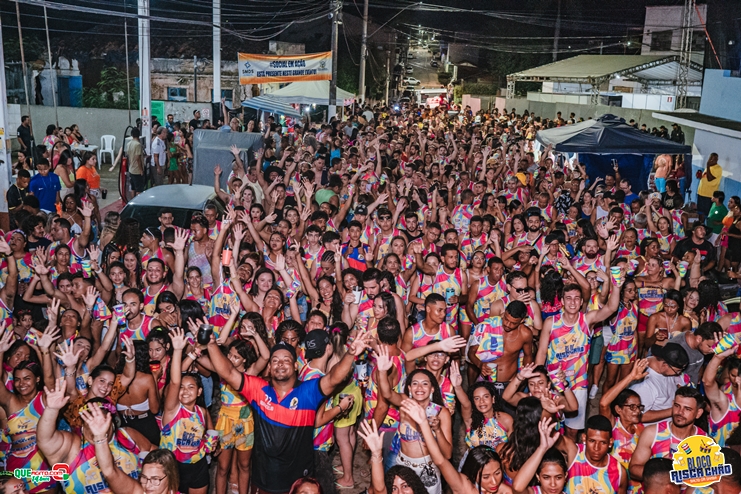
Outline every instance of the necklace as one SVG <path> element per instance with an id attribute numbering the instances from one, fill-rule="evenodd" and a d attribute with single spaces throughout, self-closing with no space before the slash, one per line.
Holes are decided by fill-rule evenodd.
<path id="1" fill-rule="evenodd" d="M 671 331 L 676 323 L 678 319 L 679 313 L 677 312 L 671 325 L 670 327 L 669 325 L 669 321 L 668 314 L 665 313 L 665 316 L 668 328 L 668 332 L 671 333 Z"/>

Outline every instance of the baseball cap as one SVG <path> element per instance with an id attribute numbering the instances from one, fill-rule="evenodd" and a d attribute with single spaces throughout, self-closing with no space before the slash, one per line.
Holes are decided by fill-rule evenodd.
<path id="1" fill-rule="evenodd" d="M 686 350 L 679 344 L 671 342 L 667 342 L 663 347 L 655 344 L 651 347 L 651 353 L 652 355 L 665 361 L 670 366 L 683 371 L 689 366 L 689 359 Z"/>
<path id="2" fill-rule="evenodd" d="M 359 204 L 355 209 L 355 215 L 367 215 L 368 213 L 368 209 L 366 205 L 362 204 Z"/>
<path id="3" fill-rule="evenodd" d="M 331 341 L 326 331 L 319 329 L 315 329 L 308 333 L 304 340 L 305 354 L 306 359 L 309 360 L 322 357 L 325 353 L 327 344 Z"/>
<path id="4" fill-rule="evenodd" d="M 287 344 L 283 342 L 279 342 L 272 347 L 270 353 L 271 358 L 277 351 L 284 350 L 289 352 L 292 356 L 294 361 L 298 360 L 297 359 L 297 355 L 295 350 L 292 346 Z"/>

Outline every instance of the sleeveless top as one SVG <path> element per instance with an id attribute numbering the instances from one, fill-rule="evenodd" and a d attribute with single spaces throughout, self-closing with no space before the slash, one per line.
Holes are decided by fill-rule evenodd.
<path id="1" fill-rule="evenodd" d="M 491 304 L 507 295 L 505 279 L 501 278 L 496 284 L 491 284 L 487 275 L 479 281 L 478 293 L 473 308 L 473 312 L 479 320 L 485 319 L 490 313 Z"/>
<path id="2" fill-rule="evenodd" d="M 671 433 L 671 419 L 666 419 L 656 423 L 656 434 L 653 442 L 651 446 L 651 458 L 672 458 L 674 453 L 677 451 L 680 440 Z M 706 435 L 705 432 L 696 426 L 694 426 L 695 431 L 692 435 Z"/>
<path id="3" fill-rule="evenodd" d="M 156 300 L 157 296 L 161 293 L 169 289 L 169 284 L 163 283 L 162 287 L 155 293 L 151 292 L 151 287 L 147 287 L 144 292 L 144 311 L 145 315 L 149 316 L 153 316 L 155 314 Z"/>
<path id="4" fill-rule="evenodd" d="M 586 320 L 586 315 L 580 312 L 576 323 L 572 326 L 568 326 L 565 322 L 562 314 L 554 315 L 547 354 L 547 367 L 550 373 L 562 369 L 572 389 L 586 388 L 588 384 L 587 377 L 587 360 L 589 353 L 591 332 Z"/>
<path id="5" fill-rule="evenodd" d="M 367 420 L 372 420 L 374 411 L 378 403 L 378 396 L 379 392 L 378 385 L 373 378 L 370 378 L 365 392 L 364 409 Z M 390 356 L 393 365 L 392 372 L 395 372 L 398 379 L 396 386 L 392 389 L 398 393 L 403 393 L 404 386 L 407 376 L 405 364 L 405 355 L 402 351 L 399 356 Z M 389 405 L 388 411 L 383 423 L 382 427 L 391 429 L 398 428 L 398 424 L 400 419 L 400 412 L 395 406 Z M 371 377 L 375 368 L 375 362 L 374 360 L 369 363 L 368 374 Z"/>
<path id="6" fill-rule="evenodd" d="M 314 428 L 313 437 L 314 451 L 329 451 L 334 443 L 333 434 L 334 436 L 334 421 L 331 421 L 322 426 Z M 299 375 L 299 380 L 304 381 L 308 381 L 314 379 L 321 379 L 325 374 L 321 371 L 305 365 Z M 332 400 L 328 399 L 323 403 L 326 411 L 333 409 Z"/>
<path id="7" fill-rule="evenodd" d="M 209 451 L 207 450 L 209 441 L 206 436 L 206 423 L 203 410 L 197 405 L 192 413 L 180 404 L 177 412 L 171 421 L 167 424 L 163 424 L 161 433 L 160 448 L 167 449 L 173 452 L 178 462 L 192 464 L 202 459 Z"/>
<path id="8" fill-rule="evenodd" d="M 461 268 L 457 268 L 450 274 L 446 273 L 443 264 L 441 263 L 436 274 L 433 285 L 433 292 L 440 294 L 447 298 L 446 293 L 451 289 L 453 296 L 461 296 L 463 283 L 462 276 L 462 272 Z M 447 305 L 445 323 L 457 326 L 459 308 L 459 304 L 452 304 Z"/>
<path id="9" fill-rule="evenodd" d="M 154 318 L 146 315 L 143 315 L 141 323 L 138 328 L 132 328 L 129 326 L 129 322 L 127 319 L 125 329 L 121 331 L 121 336 L 123 337 L 127 336 L 133 340 L 145 341 L 151 329 L 152 321 L 153 323 Z"/>
<path id="10" fill-rule="evenodd" d="M 725 447 L 725 442 L 728 438 L 733 430 L 738 424 L 741 419 L 741 409 L 736 402 L 733 392 L 725 393 L 728 400 L 728 407 L 726 413 L 718 421 L 714 420 L 711 413 L 708 417 L 708 424 L 709 428 L 708 435 L 716 441 L 721 447 Z"/>
<path id="11" fill-rule="evenodd" d="M 433 341 L 441 341 L 454 335 L 455 333 L 449 325 L 445 322 L 441 323 L 439 332 L 437 334 L 431 335 L 425 332 L 422 322 L 412 325 L 412 348 L 416 348 L 424 346 Z"/>
<path id="12" fill-rule="evenodd" d="M 69 474 L 69 480 L 61 482 L 66 492 L 70 494 L 85 493 L 108 493 L 112 492 L 98 465 L 94 445 L 83 441 L 79 452 L 70 465 Z M 123 429 L 116 431 L 113 439 L 109 444 L 115 465 L 125 473 L 134 479 L 138 479 L 139 475 L 140 461 L 138 457 L 139 450 L 132 438 Z"/>
<path id="13" fill-rule="evenodd" d="M 629 463 L 636 448 L 640 434 L 645 427 L 644 424 L 637 424 L 635 434 L 630 433 L 621 423 L 618 417 L 612 430 L 613 445 L 612 454 L 627 471 L 629 467 Z M 641 483 L 634 480 L 629 480 L 628 493 L 640 492 L 641 488 Z"/>
<path id="14" fill-rule="evenodd" d="M 188 249 L 188 267 L 198 267 L 202 275 L 202 281 L 204 285 L 209 285 L 213 283 L 210 260 L 205 253 L 199 254 L 196 251 L 195 246 L 195 242 L 191 242 Z"/>
<path id="15" fill-rule="evenodd" d="M 464 440 L 469 448 L 473 448 L 477 446 L 485 445 L 495 449 L 500 444 L 508 441 L 508 436 L 506 431 L 499 423 L 496 418 L 496 412 L 493 417 L 489 419 L 477 429 L 467 429 Z"/>
<path id="16" fill-rule="evenodd" d="M 484 365 L 490 362 L 494 362 L 503 356 L 504 352 L 504 342 L 503 335 L 502 318 L 498 316 L 489 317 L 489 318 L 475 326 L 472 344 L 478 343 L 478 347 L 476 355 Z M 492 381 L 496 381 L 496 375 L 492 374 L 490 378 Z"/>
<path id="17" fill-rule="evenodd" d="M 645 286 L 638 288 L 638 304 L 640 313 L 646 316 L 650 316 L 659 311 L 663 308 L 663 298 L 666 290 L 662 287 L 649 287 Z"/>
<path id="18" fill-rule="evenodd" d="M 610 355 L 610 363 L 625 364 L 630 362 L 635 358 L 636 350 L 636 342 L 635 336 L 637 328 L 637 308 L 635 304 L 630 301 L 629 305 L 622 304 L 612 324 L 613 331 L 611 339 L 608 345 L 608 351 Z"/>
<path id="19" fill-rule="evenodd" d="M 618 492 L 622 474 L 622 468 L 618 460 L 613 456 L 607 455 L 608 464 L 604 467 L 596 467 L 590 463 L 586 456 L 584 444 L 578 444 L 578 452 L 571 465 L 568 470 L 568 481 L 565 490 L 567 494 L 585 493 L 596 494 L 610 494 Z"/>
<path id="20" fill-rule="evenodd" d="M 37 450 L 36 429 L 41 416 L 45 408 L 42 400 L 43 392 L 38 392 L 36 396 L 28 405 L 12 414 L 7 417 L 7 423 L 5 431 L 11 440 L 10 454 L 9 459 L 14 459 L 19 460 L 32 456 Z"/>

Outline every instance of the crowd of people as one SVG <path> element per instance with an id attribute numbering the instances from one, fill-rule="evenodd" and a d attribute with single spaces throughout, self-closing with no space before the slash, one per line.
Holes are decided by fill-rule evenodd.
<path id="1" fill-rule="evenodd" d="M 700 215 L 680 191 L 681 158 L 659 155 L 650 184 L 622 175 L 619 165 L 602 177 L 534 142 L 536 130 L 567 122 L 514 111 L 452 112 L 413 106 L 400 110 L 357 108 L 343 121 L 285 129 L 281 120 L 243 127 L 264 132 L 264 146 L 254 153 L 232 147 L 233 161 L 214 168 L 215 199 L 185 225 L 173 225 L 173 211 L 163 208 L 154 227 L 110 213 L 100 218 L 94 156 L 75 161 L 59 135 L 43 144 L 34 163 L 24 157 L 8 196 L 14 228 L 0 237 L 0 403 L 2 492 L 331 494 L 366 483 L 374 494 L 616 493 L 677 494 L 682 488 L 668 480 L 679 442 L 692 435 L 707 435 L 719 444 L 733 473 L 703 492 L 741 492 L 741 385 L 738 335 L 741 317 L 722 302 L 721 285 L 738 276 L 741 200 L 713 189 L 711 210 Z M 190 171 L 151 159 L 152 183 L 180 182 Z M 197 118 L 186 125 L 164 124 L 151 137 L 181 144 Z M 221 131 L 239 132 L 243 123 L 234 117 Z M 715 181 L 717 157 L 700 180 Z M 62 479 L 42 474 L 63 469 Z"/>

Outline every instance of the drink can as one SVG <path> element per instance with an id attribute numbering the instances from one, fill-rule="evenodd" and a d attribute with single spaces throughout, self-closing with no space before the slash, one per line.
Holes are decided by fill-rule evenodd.
<path id="1" fill-rule="evenodd" d="M 566 385 L 565 381 L 560 378 L 558 371 L 562 369 L 559 364 L 559 366 L 549 371 L 549 377 L 551 380 L 553 388 L 556 392 L 561 393 L 565 392 Z"/>
<path id="2" fill-rule="evenodd" d="M 438 415 L 438 412 L 434 404 L 431 403 L 427 405 L 426 410 L 426 415 L 428 419 L 434 417 Z"/>
<path id="3" fill-rule="evenodd" d="M 717 342 L 714 347 L 713 350 L 715 354 L 719 354 L 732 348 L 736 343 L 736 339 L 734 335 L 730 334 L 727 334 Z"/>
<path id="4" fill-rule="evenodd" d="M 368 366 L 366 360 L 358 360 L 355 364 L 355 373 L 357 381 L 362 384 L 368 381 Z"/>

